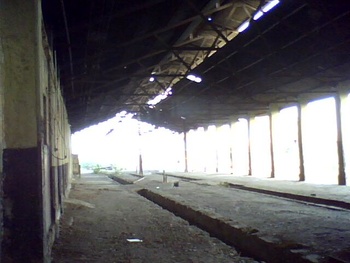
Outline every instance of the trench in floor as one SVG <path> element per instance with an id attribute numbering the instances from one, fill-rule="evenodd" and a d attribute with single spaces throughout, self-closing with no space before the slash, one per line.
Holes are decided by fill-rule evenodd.
<path id="1" fill-rule="evenodd" d="M 222 241 L 228 245 L 232 246 L 245 256 L 254 258 L 258 260 L 275 263 L 286 262 L 284 263 L 325 262 L 329 263 L 333 262 L 336 263 L 345 262 L 334 258 L 326 258 L 321 261 L 317 261 L 313 258 L 309 258 L 309 251 L 300 244 L 292 243 L 287 246 L 285 245 L 281 246 L 278 244 L 272 243 L 255 235 L 256 231 L 253 229 L 242 229 L 233 225 L 228 221 L 212 217 L 202 212 L 163 196 L 146 189 L 142 189 L 137 191 L 138 194 L 187 221 L 191 224 L 196 226 Z"/>

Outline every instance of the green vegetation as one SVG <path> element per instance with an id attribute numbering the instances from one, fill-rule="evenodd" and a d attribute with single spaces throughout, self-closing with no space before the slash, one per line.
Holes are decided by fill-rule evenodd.
<path id="1" fill-rule="evenodd" d="M 86 163 L 81 163 L 81 168 L 89 170 L 93 170 L 98 164 L 90 162 L 84 162 Z"/>
<path id="2" fill-rule="evenodd" d="M 94 174 L 119 174 L 124 170 L 121 168 L 117 167 L 117 166 L 112 164 L 108 165 L 102 165 L 97 163 L 93 163 L 89 162 L 90 163 L 82 163 L 81 166 L 83 169 L 92 170 Z"/>
<path id="3" fill-rule="evenodd" d="M 99 174 L 101 171 L 101 167 L 98 163 L 93 169 L 93 173 L 95 174 Z"/>

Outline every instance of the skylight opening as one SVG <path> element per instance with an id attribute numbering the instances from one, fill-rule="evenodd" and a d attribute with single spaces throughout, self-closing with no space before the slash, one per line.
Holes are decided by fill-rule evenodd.
<path id="1" fill-rule="evenodd" d="M 263 12 L 259 10 L 253 17 L 253 20 L 257 20 L 262 17 L 264 13 Z"/>
<path id="2" fill-rule="evenodd" d="M 147 104 L 150 105 L 151 108 L 155 108 L 153 107 L 160 102 L 168 97 L 168 96 L 172 95 L 172 88 L 170 87 L 168 87 L 165 91 L 157 96 L 151 100 L 148 101 Z"/>
<path id="3" fill-rule="evenodd" d="M 243 22 L 238 28 L 237 31 L 240 33 L 246 30 L 249 26 L 250 22 L 248 21 Z"/>
<path id="4" fill-rule="evenodd" d="M 264 14 L 268 12 L 280 3 L 280 1 L 278 0 L 271 0 L 260 9 L 262 10 L 258 10 L 253 17 L 253 21 L 254 19 L 255 21 L 261 18 Z M 238 32 L 240 33 L 244 31 L 249 27 L 250 22 L 251 21 L 247 20 L 241 24 L 237 29 Z"/>
<path id="5" fill-rule="evenodd" d="M 193 74 L 190 74 L 186 76 L 187 79 L 194 82 L 199 83 L 202 81 L 202 78 Z"/>
<path id="6" fill-rule="evenodd" d="M 278 0 L 272 0 L 262 7 L 262 11 L 265 13 L 269 12 L 272 9 L 278 4 L 279 4 L 280 1 Z"/>

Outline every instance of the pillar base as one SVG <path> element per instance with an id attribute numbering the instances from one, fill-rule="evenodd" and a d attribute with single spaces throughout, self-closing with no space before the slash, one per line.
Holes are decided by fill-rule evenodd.
<path id="1" fill-rule="evenodd" d="M 4 232 L 2 244 L 2 262 L 30 262 L 37 261 L 39 262 L 43 260 L 42 218 L 41 189 L 41 183 L 38 153 L 38 149 L 36 148 L 18 149 L 5 149 L 3 156 L 3 173 L 4 177 L 3 184 L 4 219 L 3 226 Z"/>

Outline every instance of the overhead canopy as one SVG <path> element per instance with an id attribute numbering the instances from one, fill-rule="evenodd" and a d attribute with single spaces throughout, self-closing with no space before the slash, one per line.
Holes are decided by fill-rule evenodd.
<path id="1" fill-rule="evenodd" d="M 267 12 L 272 1 L 246 0 L 213 0 L 209 1 L 199 0 L 92 0 L 78 1 L 52 0 L 43 2 L 44 19 L 49 40 L 56 51 L 62 88 L 73 132 L 105 120 L 124 110 L 135 114 L 135 118 L 176 131 L 181 131 L 204 126 L 229 123 L 236 118 L 268 113 L 271 104 L 289 105 L 297 102 L 300 98 L 311 99 L 334 93 L 339 82 L 350 78 L 350 2 L 342 0 L 325 1 L 315 0 L 296 1 L 292 0 L 281 0 L 274 8 Z M 190 74 L 200 78 L 202 82 L 190 80 L 186 78 Z M 163 100 L 151 100 L 163 92 Z M 249 22 L 248 29 L 241 28 Z"/>

